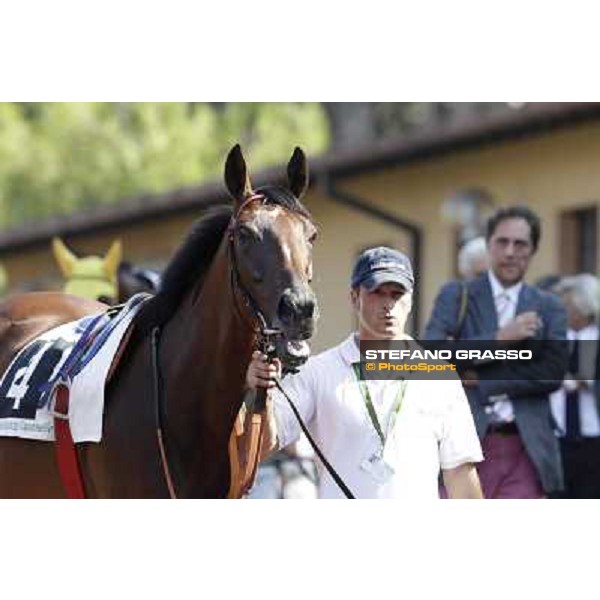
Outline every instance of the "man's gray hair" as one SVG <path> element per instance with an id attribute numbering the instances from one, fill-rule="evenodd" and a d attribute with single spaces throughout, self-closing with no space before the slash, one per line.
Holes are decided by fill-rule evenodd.
<path id="1" fill-rule="evenodd" d="M 470 240 L 463 245 L 458 254 L 458 270 L 460 275 L 467 278 L 480 274 L 475 271 L 475 265 L 479 262 L 485 261 L 485 265 L 489 259 L 488 255 L 486 239 L 482 236 Z"/>
<path id="2" fill-rule="evenodd" d="M 598 321 L 600 316 L 600 281 L 596 276 L 589 274 L 580 274 L 578 275 L 565 277 L 559 282 L 555 288 L 556 293 L 563 295 L 568 294 L 571 298 L 574 305 L 580 314 L 585 317 L 592 317 L 594 321 Z"/>

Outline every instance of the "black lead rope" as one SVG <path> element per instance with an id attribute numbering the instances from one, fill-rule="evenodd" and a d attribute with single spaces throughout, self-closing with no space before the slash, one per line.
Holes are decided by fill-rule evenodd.
<path id="1" fill-rule="evenodd" d="M 300 416 L 299 412 L 287 393 L 283 389 L 280 383 L 279 379 L 275 379 L 276 386 L 286 399 L 288 402 L 301 428 L 315 452 L 328 472 L 335 482 L 345 495 L 347 499 L 356 499 L 352 492 L 350 490 L 322 453 L 312 438 Z"/>

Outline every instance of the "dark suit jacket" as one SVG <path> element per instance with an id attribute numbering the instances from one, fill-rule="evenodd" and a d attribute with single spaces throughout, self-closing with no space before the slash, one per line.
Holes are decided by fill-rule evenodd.
<path id="1" fill-rule="evenodd" d="M 597 348 L 596 357 L 595 379 L 595 383 L 596 406 L 600 415 L 600 341 Z"/>
<path id="2" fill-rule="evenodd" d="M 516 422 L 525 447 L 540 476 L 544 490 L 548 493 L 560 490 L 563 486 L 562 470 L 558 443 L 553 432 L 549 404 L 549 394 L 560 386 L 566 370 L 567 354 L 566 345 L 555 341 L 566 339 L 566 315 L 559 298 L 524 283 L 519 295 L 516 314 L 534 310 L 542 317 L 543 327 L 536 337 L 542 348 L 543 360 L 531 364 L 521 361 L 516 365 L 501 361 L 485 366 L 487 372 L 485 380 L 480 380 L 478 387 L 466 389 L 479 437 L 483 437 L 489 424 L 489 417 L 485 410 L 489 396 L 506 393 L 513 403 Z M 498 327 L 496 309 L 487 273 L 468 283 L 468 302 L 466 315 L 456 338 L 464 340 L 495 340 Z M 437 297 L 431 318 L 426 328 L 425 339 L 442 340 L 455 333 L 459 310 L 462 283 L 454 281 L 444 285 Z M 550 344 L 543 340 L 556 340 Z"/>

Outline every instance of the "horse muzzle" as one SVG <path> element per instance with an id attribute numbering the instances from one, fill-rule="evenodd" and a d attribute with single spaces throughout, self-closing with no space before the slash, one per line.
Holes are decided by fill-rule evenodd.
<path id="1" fill-rule="evenodd" d="M 294 371 L 304 364 L 310 355 L 310 348 L 307 341 L 314 333 L 318 313 L 316 299 L 314 295 L 310 289 L 287 288 L 282 295 L 277 310 L 277 324 L 281 333 L 276 342 L 277 354 L 285 368 L 289 371 Z"/>
<path id="2" fill-rule="evenodd" d="M 290 340 L 305 340 L 311 338 L 314 332 L 317 315 L 317 306 L 315 296 L 311 291 L 305 291 L 289 288 L 284 291 L 278 306 L 277 316 L 286 337 Z"/>

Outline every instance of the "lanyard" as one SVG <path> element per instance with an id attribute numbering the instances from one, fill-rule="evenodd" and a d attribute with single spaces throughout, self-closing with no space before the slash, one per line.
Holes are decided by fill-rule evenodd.
<path id="1" fill-rule="evenodd" d="M 395 424 L 397 417 L 400 412 L 406 391 L 407 383 L 406 379 L 402 381 L 392 407 L 390 417 L 388 423 L 386 434 L 384 435 L 371 398 L 370 392 L 365 380 L 361 379 L 360 363 L 353 363 L 352 365 L 364 401 L 371 421 L 381 441 L 383 450 L 387 439 Z"/>

